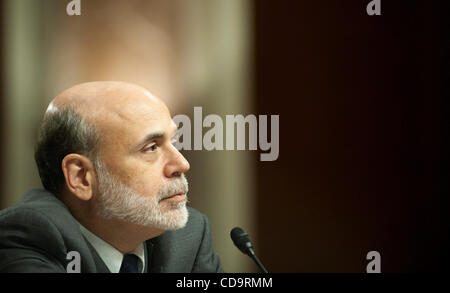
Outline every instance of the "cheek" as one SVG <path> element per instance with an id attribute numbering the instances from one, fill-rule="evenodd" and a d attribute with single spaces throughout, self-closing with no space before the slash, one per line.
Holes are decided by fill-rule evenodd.
<path id="1" fill-rule="evenodd" d="M 148 164 L 144 164 L 140 163 L 135 165 L 131 168 L 129 168 L 130 172 L 127 172 L 126 178 L 128 186 L 137 192 L 147 197 L 155 197 L 161 185 L 162 179 L 162 173 L 160 169 L 155 165 Z"/>
<path id="2" fill-rule="evenodd" d="M 134 187 L 132 187 L 135 191 L 147 197 L 154 197 L 158 193 L 160 186 L 160 182 L 162 181 L 153 174 L 149 174 L 141 173 L 135 177 L 133 181 L 134 181 Z"/>

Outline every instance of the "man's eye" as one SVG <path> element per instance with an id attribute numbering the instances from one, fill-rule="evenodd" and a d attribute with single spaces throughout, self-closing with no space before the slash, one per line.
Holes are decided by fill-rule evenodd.
<path id="1" fill-rule="evenodd" d="M 152 152 L 156 150 L 157 146 L 157 144 L 155 143 L 153 143 L 149 145 L 142 150 L 145 152 Z"/>

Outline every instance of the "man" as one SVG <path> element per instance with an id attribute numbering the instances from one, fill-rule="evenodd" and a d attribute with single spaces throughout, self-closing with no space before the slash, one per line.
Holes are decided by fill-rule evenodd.
<path id="1" fill-rule="evenodd" d="M 206 216 L 191 208 L 186 208 L 188 185 L 184 173 L 190 169 L 189 164 L 173 145 L 176 127 L 165 104 L 142 87 L 124 82 L 91 82 L 72 87 L 56 97 L 50 104 L 44 116 L 35 153 L 35 157 L 44 190 L 30 190 L 17 205 L 0 212 L 0 272 L 56 272 L 77 271 L 76 252 L 80 255 L 79 271 L 89 272 L 222 272 L 220 260 L 213 249 L 209 225 Z"/>

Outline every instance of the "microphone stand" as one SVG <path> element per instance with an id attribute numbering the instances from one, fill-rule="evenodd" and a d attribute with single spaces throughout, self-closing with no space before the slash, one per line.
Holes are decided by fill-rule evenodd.
<path id="1" fill-rule="evenodd" d="M 268 273 L 268 272 L 260 261 L 256 255 L 254 251 L 250 246 L 248 249 L 248 254 L 255 262 L 258 266 L 263 272 L 264 273 Z"/>

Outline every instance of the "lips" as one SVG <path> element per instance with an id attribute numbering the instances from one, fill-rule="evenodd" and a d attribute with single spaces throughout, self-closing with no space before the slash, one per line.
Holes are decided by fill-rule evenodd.
<path id="1" fill-rule="evenodd" d="M 162 200 L 176 200 L 180 201 L 185 200 L 186 196 L 186 191 L 182 191 L 178 192 L 174 194 L 163 198 Z"/>

